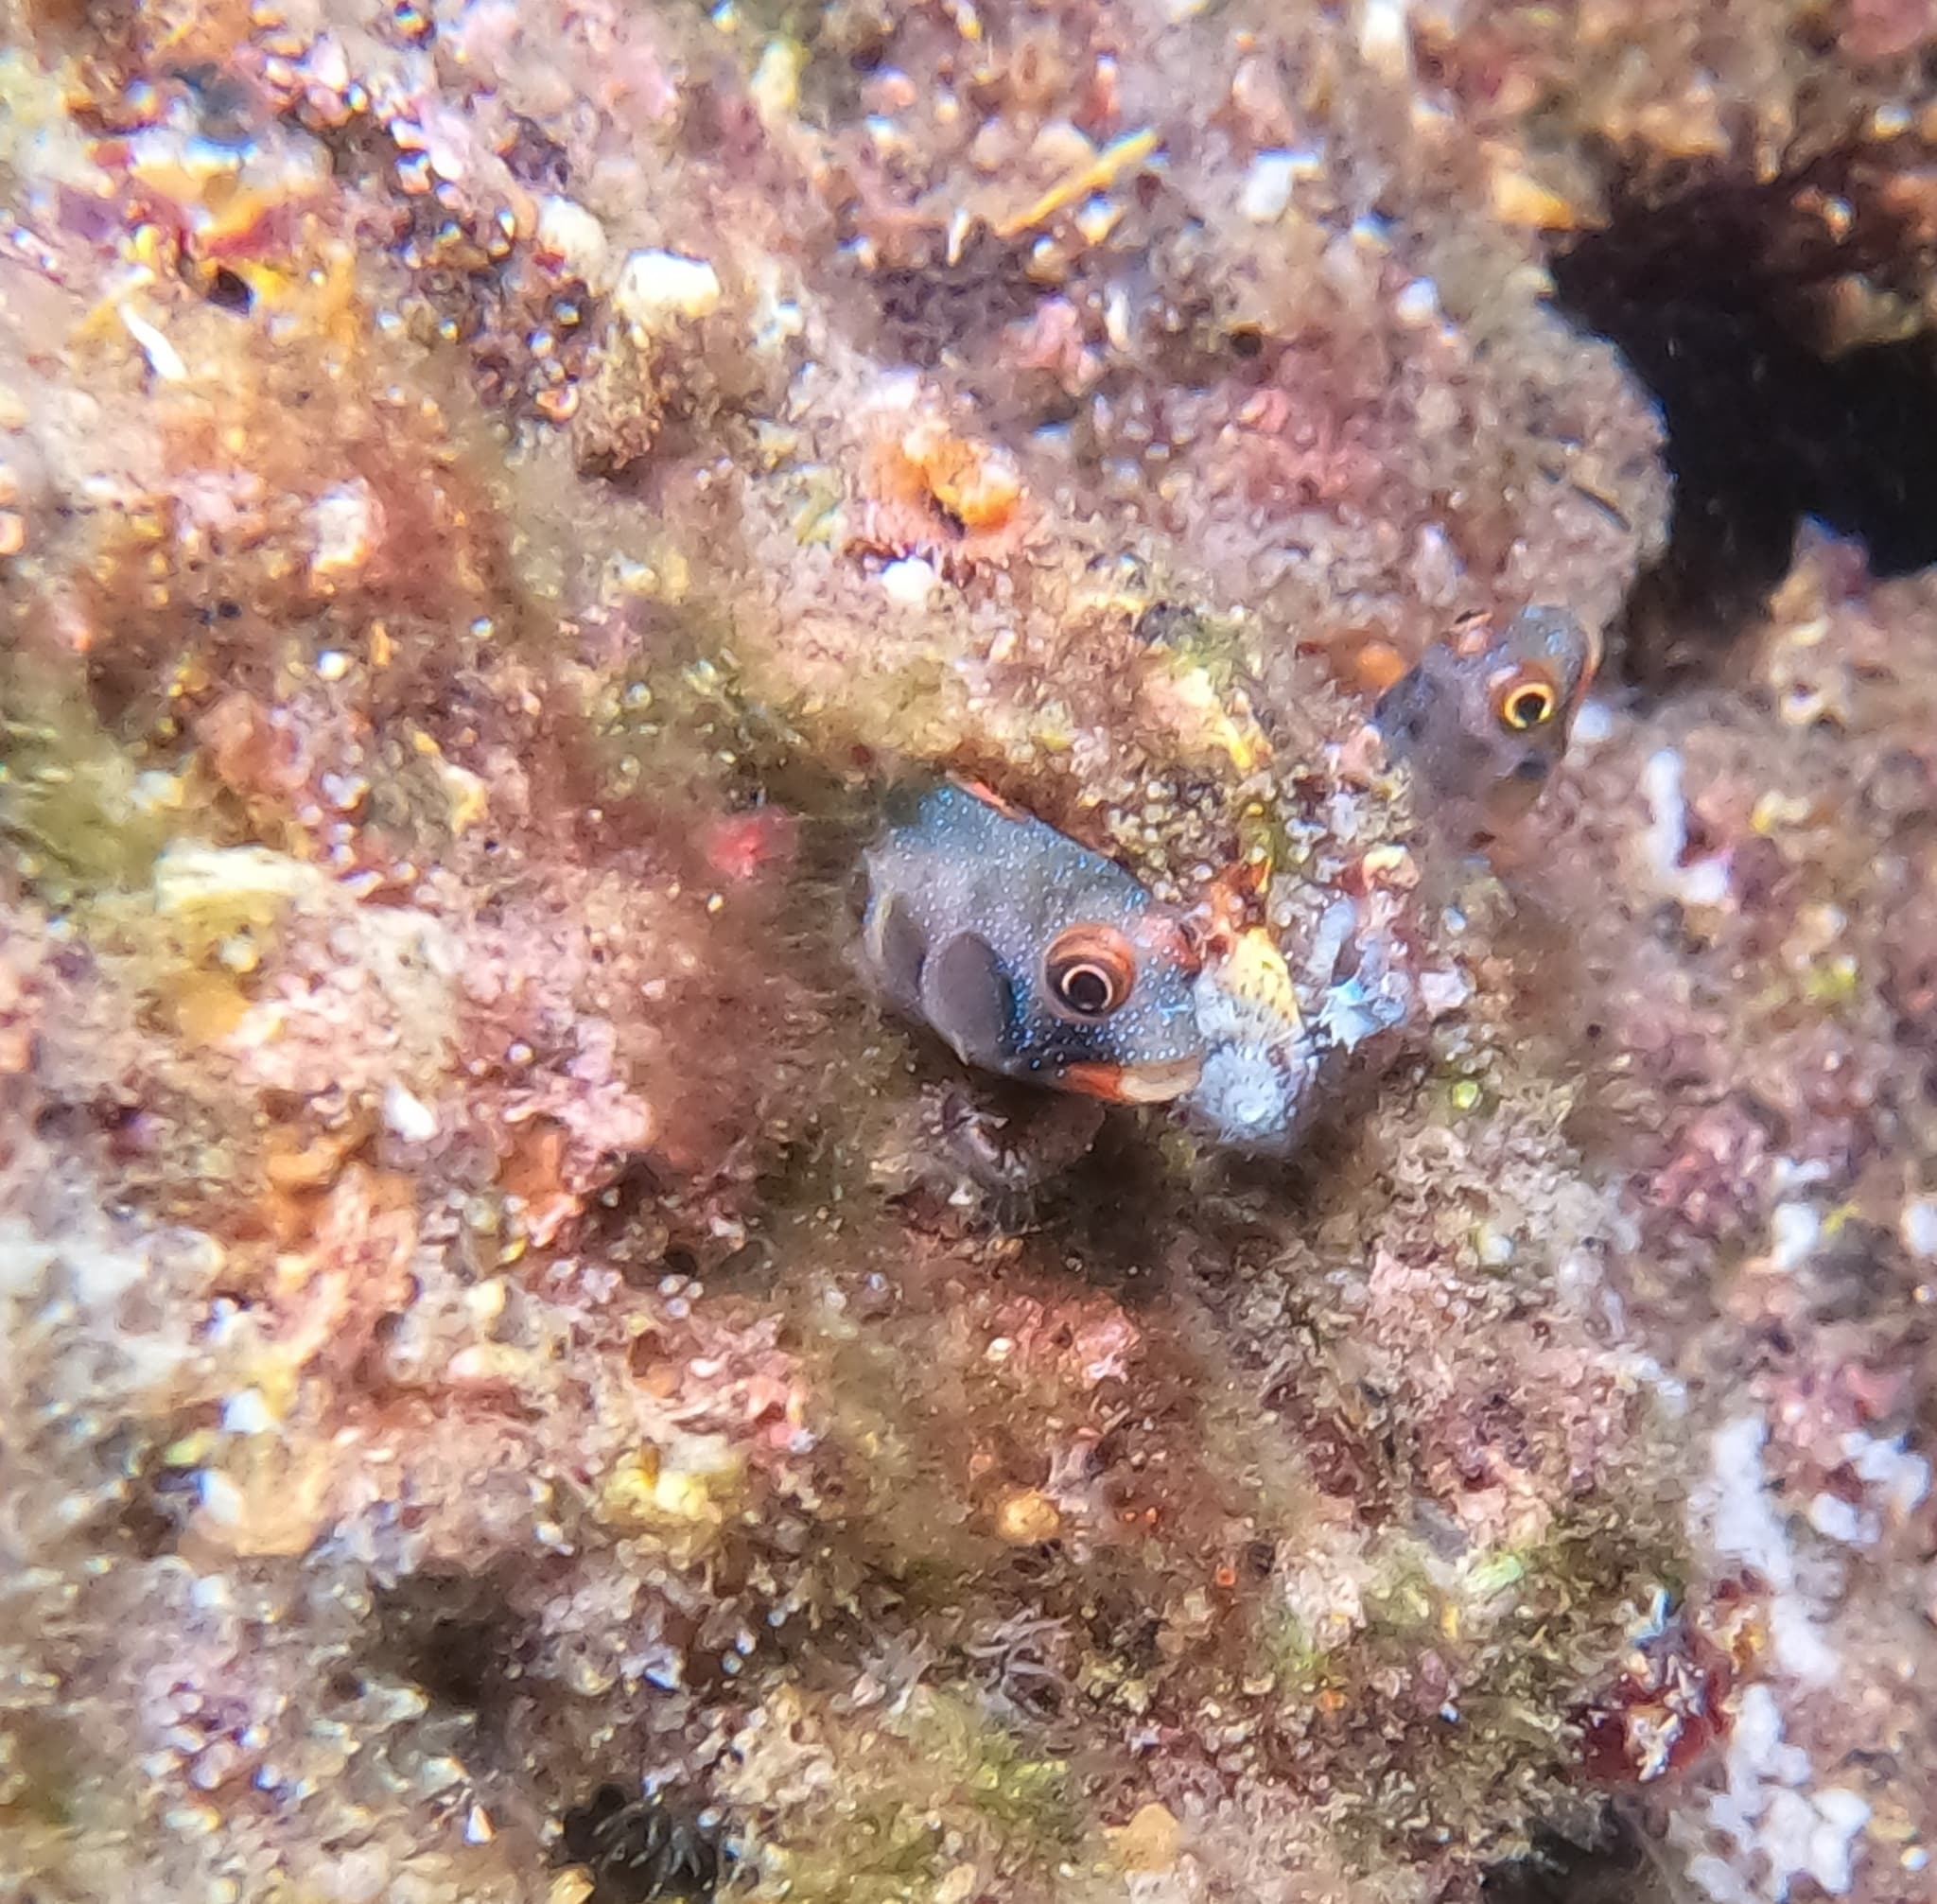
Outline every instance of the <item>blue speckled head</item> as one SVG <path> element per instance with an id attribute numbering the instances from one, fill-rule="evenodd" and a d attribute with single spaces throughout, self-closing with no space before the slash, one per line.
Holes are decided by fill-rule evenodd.
<path id="1" fill-rule="evenodd" d="M 1178 925 L 1125 869 L 979 789 L 952 782 L 934 788 L 866 853 L 868 893 L 862 956 L 890 1001 L 905 1014 L 933 1027 L 967 1063 L 1018 1079 L 1117 1101 L 1164 1102 L 1192 1088 L 1201 1067 L 1201 1042 L 1192 1001 L 1195 961 Z"/>
<path id="2" fill-rule="evenodd" d="M 1574 617 L 1562 608 L 1534 606 L 1522 609 L 1501 627 L 1489 618 L 1475 618 L 1428 651 L 1380 700 L 1374 717 L 1390 748 L 1406 760 L 1431 809 L 1457 822 L 1472 819 L 1480 833 L 1530 809 L 1564 752 L 1573 720 L 1593 681 L 1599 646 Z"/>

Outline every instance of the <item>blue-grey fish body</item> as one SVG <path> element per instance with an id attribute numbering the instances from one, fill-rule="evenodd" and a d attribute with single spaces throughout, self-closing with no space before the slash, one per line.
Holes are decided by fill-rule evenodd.
<path id="1" fill-rule="evenodd" d="M 905 818 L 890 826 L 865 856 L 868 893 L 862 945 L 863 960 L 893 1006 L 936 1032 L 965 1063 L 1013 1078 L 1118 1102 L 1163 1102 L 1189 1091 L 1201 1071 L 1202 1044 L 1192 1000 L 1196 960 L 1178 923 L 1131 875 L 1114 863 L 977 788 L 951 781 L 927 791 Z"/>

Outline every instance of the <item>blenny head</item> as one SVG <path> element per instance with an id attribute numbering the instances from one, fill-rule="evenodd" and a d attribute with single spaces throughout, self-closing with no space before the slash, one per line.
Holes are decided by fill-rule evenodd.
<path id="1" fill-rule="evenodd" d="M 931 788 L 904 805 L 864 858 L 868 890 L 862 939 L 862 960 L 893 1005 L 935 1031 L 965 1063 L 1007 1076 L 1112 1101 L 1163 1103 L 1193 1088 L 1202 1067 L 1202 1047 L 1192 1002 L 1197 957 L 1178 922 L 1126 870 L 973 783 L 954 780 Z"/>
<path id="2" fill-rule="evenodd" d="M 1599 661 L 1599 644 L 1567 610 L 1530 605 L 1500 626 L 1488 615 L 1470 616 L 1385 692 L 1375 707 L 1374 722 L 1394 753 L 1408 762 L 1424 797 L 1421 804 L 1438 814 L 1467 818 L 1481 837 L 1529 811 L 1558 763 Z"/>

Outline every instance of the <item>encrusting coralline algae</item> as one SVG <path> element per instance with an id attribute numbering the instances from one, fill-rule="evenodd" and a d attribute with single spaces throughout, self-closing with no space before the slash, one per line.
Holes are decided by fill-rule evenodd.
<path id="1" fill-rule="evenodd" d="M 1813 529 L 1729 652 L 1640 703 L 1617 616 L 1668 528 L 1662 423 L 1620 357 L 1551 306 L 1549 255 L 1711 170 L 1768 211 L 1768 267 L 1832 248 L 1807 300 L 1831 355 L 1922 321 L 1923 16 L 1858 6 L 1837 35 L 1755 4 L 1619 13 L 1135 5 L 692 8 L 182 4 L 8 9 L 0 69 L 0 1889 L 26 1898 L 314 1899 L 1420 1900 L 1581 1878 L 1729 1900 L 1928 1895 L 1932 1197 L 1931 588 Z M 1203 949 L 1204 1103 L 1021 1132 L 934 1039 L 882 1013 L 852 964 L 857 874 L 893 781 L 966 776 L 1114 865 Z M 1611 652 L 1541 796 L 1475 855 L 1371 725 L 1380 694 L 1429 650 L 1550 603 Z M 1227 1141 L 1260 1101 L 1287 1155 Z"/>

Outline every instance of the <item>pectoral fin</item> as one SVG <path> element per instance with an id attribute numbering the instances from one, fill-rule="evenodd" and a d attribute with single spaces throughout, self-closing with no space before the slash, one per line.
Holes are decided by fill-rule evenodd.
<path id="1" fill-rule="evenodd" d="M 1000 1071 L 1006 1064 L 1014 1002 L 1011 983 L 994 949 L 978 935 L 964 932 L 948 939 L 931 952 L 921 970 L 920 992 L 922 1013 L 964 1062 Z"/>

